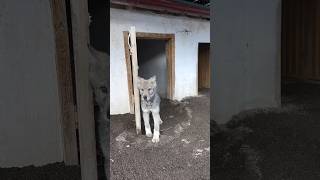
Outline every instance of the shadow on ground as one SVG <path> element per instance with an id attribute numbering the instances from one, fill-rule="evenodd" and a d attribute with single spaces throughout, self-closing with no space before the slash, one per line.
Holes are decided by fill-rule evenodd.
<path id="1" fill-rule="evenodd" d="M 211 153 L 212 165 L 211 177 L 218 180 L 239 179 L 293 180 L 305 180 L 303 179 L 313 180 L 320 179 L 320 85 L 297 82 L 286 82 L 282 88 L 282 107 L 247 111 L 234 116 L 224 127 L 220 127 L 211 122 L 211 139 L 212 149 Z"/>
<path id="2" fill-rule="evenodd" d="M 197 97 L 185 99 L 181 102 L 176 102 L 162 99 L 160 115 L 162 119 L 160 142 L 157 144 L 151 142 L 151 138 L 146 137 L 143 130 L 143 135 L 135 135 L 135 127 L 134 116 L 129 114 L 123 115 L 111 116 L 111 135 L 110 139 L 111 147 L 110 157 L 111 175 L 111 179 L 182 179 L 186 180 L 191 179 L 209 179 L 209 155 L 210 151 L 209 144 L 209 96 L 208 94 Z"/>
<path id="3" fill-rule="evenodd" d="M 62 163 L 54 163 L 49 165 L 41 166 L 42 167 L 29 166 L 21 168 L 13 167 L 15 168 L 0 168 L 0 179 L 3 180 L 77 180 L 81 179 L 80 171 L 80 167 L 78 166 L 66 166 Z"/>

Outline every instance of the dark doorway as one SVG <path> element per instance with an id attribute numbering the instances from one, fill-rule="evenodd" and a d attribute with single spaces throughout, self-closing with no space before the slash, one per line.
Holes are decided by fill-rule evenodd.
<path id="1" fill-rule="evenodd" d="M 210 87 L 210 63 L 209 59 L 210 51 L 210 43 L 199 43 L 198 48 L 198 90 L 199 94 L 206 92 L 208 92 Z"/>

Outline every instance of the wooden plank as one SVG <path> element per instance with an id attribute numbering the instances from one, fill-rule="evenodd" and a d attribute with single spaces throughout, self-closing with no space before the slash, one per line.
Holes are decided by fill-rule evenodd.
<path id="1" fill-rule="evenodd" d="M 134 104 L 133 87 L 133 83 L 132 74 L 131 67 L 132 69 L 131 61 L 130 50 L 128 45 L 129 41 L 128 42 L 129 32 L 125 31 L 127 32 L 123 32 L 124 42 L 125 55 L 127 71 L 128 86 L 129 100 L 130 110 L 130 114 L 134 114 Z"/>
<path id="2" fill-rule="evenodd" d="M 287 34 L 288 32 L 288 38 L 287 42 L 288 52 L 286 64 L 287 68 L 287 76 L 289 76 L 293 74 L 292 71 L 292 61 L 294 57 L 293 48 L 294 41 L 293 34 L 293 30 L 290 30 L 294 28 L 293 18 L 294 20 L 293 14 L 294 16 L 294 11 L 293 0 L 291 1 L 287 1 L 288 3 L 288 29 Z"/>
<path id="3" fill-rule="evenodd" d="M 200 46 L 199 44 L 198 62 L 198 76 L 199 88 L 210 88 L 210 75 L 209 52 L 209 46 L 206 44 L 201 44 Z"/>
<path id="4" fill-rule="evenodd" d="M 316 28 L 315 45 L 315 63 L 316 73 L 316 77 L 319 81 L 320 79 L 320 1 L 318 0 L 316 2 L 316 16 L 315 20 L 316 24 Z"/>
<path id="5" fill-rule="evenodd" d="M 282 37 L 281 44 L 281 77 L 285 77 L 287 73 L 286 62 L 287 64 L 287 57 L 288 51 L 287 42 L 288 32 L 287 34 L 288 20 L 287 22 L 288 14 L 287 16 L 288 11 L 287 0 L 283 0 L 282 3 L 282 21 L 281 19 L 282 24 L 281 39 Z"/>
<path id="6" fill-rule="evenodd" d="M 170 40 L 173 36 L 174 38 L 174 34 L 169 34 L 153 33 L 137 32 L 136 35 L 137 38 L 141 39 L 145 39 L 160 40 Z"/>
<path id="7" fill-rule="evenodd" d="M 93 109 L 93 102 L 92 91 L 89 84 L 89 51 L 88 47 L 89 41 L 89 28 L 88 4 L 87 0 L 70 0 L 71 4 L 71 8 L 73 33 L 73 42 L 75 62 L 76 89 L 77 91 L 77 108 L 79 127 L 80 160 L 81 168 L 81 180 L 97 180 L 97 169 L 96 150 L 95 131 L 95 127 Z"/>
<path id="8" fill-rule="evenodd" d="M 130 30 L 130 41 L 131 45 L 130 49 L 131 55 L 132 65 L 133 83 L 135 106 L 135 116 L 136 128 L 136 132 L 137 134 L 141 134 L 141 121 L 140 106 L 140 102 L 139 91 L 137 87 L 138 73 L 138 62 L 137 55 L 136 38 L 136 34 L 135 27 L 131 27 Z"/>
<path id="9" fill-rule="evenodd" d="M 310 37 L 311 43 L 310 41 L 311 61 L 310 65 L 311 73 L 311 77 L 315 77 L 316 75 L 316 60 L 315 62 L 316 50 L 315 51 L 316 44 L 315 40 L 316 34 L 316 1 L 314 0 L 310 0 L 312 3 L 310 8 L 311 10 L 311 14 L 310 25 L 311 30 Z"/>
<path id="10" fill-rule="evenodd" d="M 173 54 L 174 52 L 174 36 L 169 36 L 172 38 L 166 42 L 166 48 L 167 68 L 167 98 L 169 99 L 173 99 L 173 86 L 174 72 L 173 74 L 174 58 Z"/>
<path id="11" fill-rule="evenodd" d="M 300 64 L 299 58 L 300 60 L 303 51 L 300 47 L 300 44 L 304 42 L 302 40 L 302 42 L 300 41 L 301 35 L 303 29 L 302 24 L 302 9 L 301 0 L 296 0 L 295 3 L 295 10 L 297 14 L 297 20 L 295 24 L 294 31 L 294 52 L 295 52 L 293 64 L 293 71 L 295 76 L 299 76 L 299 62 Z"/>
<path id="12" fill-rule="evenodd" d="M 170 44 L 171 44 L 170 63 L 170 70 L 169 68 L 170 74 L 170 99 L 172 99 L 173 101 L 175 90 L 175 36 L 173 35 L 171 35 Z"/>
<path id="13" fill-rule="evenodd" d="M 51 0 L 51 6 L 54 26 L 56 47 L 56 65 L 58 78 L 58 82 L 60 103 L 60 108 L 62 116 L 61 119 L 63 135 L 64 155 L 64 161 L 66 165 L 74 165 L 78 164 L 78 151 L 77 147 L 76 126 L 76 108 L 74 102 L 72 78 L 71 59 L 70 60 L 69 43 L 68 30 L 66 12 L 66 5 L 64 0 Z"/>

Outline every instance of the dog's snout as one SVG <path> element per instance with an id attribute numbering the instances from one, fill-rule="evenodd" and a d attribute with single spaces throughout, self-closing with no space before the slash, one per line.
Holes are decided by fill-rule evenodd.
<path id="1" fill-rule="evenodd" d="M 147 100 L 147 96 L 143 96 L 144 100 Z"/>

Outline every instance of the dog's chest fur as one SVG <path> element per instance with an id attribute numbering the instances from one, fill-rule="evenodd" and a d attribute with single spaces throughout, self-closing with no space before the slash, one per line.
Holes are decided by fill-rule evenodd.
<path id="1" fill-rule="evenodd" d="M 149 101 L 142 99 L 141 100 L 141 105 L 142 111 L 146 112 L 155 111 L 159 111 L 160 99 L 159 95 L 156 92 L 155 94 Z"/>

